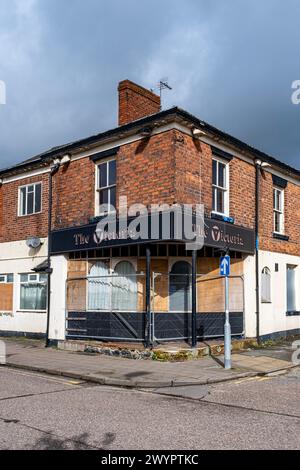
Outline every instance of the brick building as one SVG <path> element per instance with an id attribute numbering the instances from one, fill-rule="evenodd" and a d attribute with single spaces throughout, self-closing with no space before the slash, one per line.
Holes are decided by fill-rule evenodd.
<path id="1" fill-rule="evenodd" d="M 229 251 L 231 258 L 230 295 L 230 315 L 233 336 L 264 337 L 300 333 L 300 245 L 298 234 L 300 219 L 297 198 L 300 193 L 300 172 L 228 135 L 177 107 L 161 111 L 159 96 L 127 80 L 119 84 L 119 126 L 103 133 L 53 149 L 13 167 L 0 171 L 0 334 L 46 335 L 53 341 L 69 338 L 86 338 L 143 341 L 148 342 L 188 338 L 222 337 L 224 321 L 224 280 L 219 275 L 219 257 Z M 128 206 L 143 204 L 146 208 L 145 218 L 149 220 L 148 212 L 153 204 L 204 206 L 203 247 L 196 251 L 187 250 L 185 240 L 174 236 L 174 217 L 169 217 L 173 227 L 170 236 L 135 240 L 118 236 L 122 211 L 120 204 L 126 196 Z M 104 202 L 116 208 L 116 228 L 103 239 L 97 236 L 97 225 L 108 213 L 101 208 Z"/>

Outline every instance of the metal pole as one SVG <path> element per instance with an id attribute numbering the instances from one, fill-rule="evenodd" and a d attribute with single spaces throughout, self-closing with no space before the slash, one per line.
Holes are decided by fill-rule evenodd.
<path id="1" fill-rule="evenodd" d="M 193 249 L 192 256 L 192 346 L 194 349 L 197 345 L 197 311 L 196 290 L 196 281 L 197 251 Z"/>
<path id="2" fill-rule="evenodd" d="M 256 301 L 256 336 L 258 344 L 260 344 L 260 302 L 259 281 L 259 229 L 260 229 L 259 225 L 260 219 L 259 221 L 260 209 L 260 180 L 261 162 L 256 162 L 255 170 L 256 172 L 256 176 L 255 199 L 255 267 Z"/>
<path id="3" fill-rule="evenodd" d="M 228 276 L 225 276 L 225 315 L 224 336 L 224 365 L 225 369 L 231 369 L 231 328 L 229 318 L 229 280 Z"/>
<path id="4" fill-rule="evenodd" d="M 155 312 L 154 308 L 155 296 L 155 278 L 156 276 L 154 272 L 152 274 L 152 292 L 151 311 L 151 343 L 154 344 L 155 340 Z"/>
<path id="5" fill-rule="evenodd" d="M 48 245 L 47 262 L 48 266 L 47 270 L 48 274 L 47 285 L 47 313 L 46 334 L 46 338 L 45 347 L 49 347 L 51 342 L 49 337 L 50 323 L 50 313 L 51 291 L 51 276 L 52 272 L 51 263 L 51 239 L 52 217 L 52 207 L 53 191 L 52 187 L 54 174 L 58 171 L 60 164 L 55 164 L 50 168 L 49 179 L 49 188 L 48 211 Z"/>
<path id="6" fill-rule="evenodd" d="M 145 342 L 147 347 L 151 345 L 151 326 L 150 328 L 151 322 L 151 256 L 150 247 L 147 246 L 146 249 L 146 315 L 145 336 Z"/>
<path id="7" fill-rule="evenodd" d="M 49 196 L 48 219 L 48 250 L 47 259 L 48 269 L 50 269 L 51 257 L 51 249 L 50 245 L 51 241 L 51 228 L 52 220 L 51 216 L 52 208 L 52 170 L 50 170 L 49 179 Z M 49 270 L 48 274 L 47 285 L 47 311 L 46 334 L 46 340 L 45 347 L 49 347 L 50 343 L 49 337 L 50 319 L 50 311 L 51 289 L 51 273 Z"/>

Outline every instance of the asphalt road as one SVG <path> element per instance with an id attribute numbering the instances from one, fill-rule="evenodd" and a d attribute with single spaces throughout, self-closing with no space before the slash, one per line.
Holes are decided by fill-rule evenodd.
<path id="1" fill-rule="evenodd" d="M 1 367 L 0 372 L 0 449 L 144 449 L 148 450 L 207 449 L 300 449 L 300 368 L 293 369 L 289 374 L 258 379 L 247 379 L 206 387 L 188 387 L 175 391 L 183 397 L 168 396 L 160 393 L 174 393 L 174 390 L 144 391 L 136 391 L 100 386 L 10 369 Z"/>

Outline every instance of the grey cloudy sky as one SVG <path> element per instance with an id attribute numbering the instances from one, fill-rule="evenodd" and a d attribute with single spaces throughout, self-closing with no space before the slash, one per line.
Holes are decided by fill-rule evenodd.
<path id="1" fill-rule="evenodd" d="M 165 94 L 163 108 L 177 105 L 231 134 L 295 166 L 300 168 L 300 107 L 291 104 L 291 83 L 300 77 L 298 46 L 300 42 L 300 1 L 293 0 L 142 0 L 0 0 L 0 80 L 5 81 L 7 89 L 7 105 L 0 105 L 0 167 L 4 167 L 29 157 L 49 148 L 114 127 L 117 123 L 117 82 L 128 78 L 150 88 L 162 77 L 168 77 L 173 90 Z"/>

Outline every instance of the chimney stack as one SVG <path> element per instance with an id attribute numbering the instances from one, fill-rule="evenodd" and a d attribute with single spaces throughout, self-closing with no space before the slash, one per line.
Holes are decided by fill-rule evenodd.
<path id="1" fill-rule="evenodd" d="M 160 97 L 151 91 L 146 89 L 141 86 L 134 83 L 129 80 L 120 81 L 118 88 L 119 96 L 119 126 L 121 126 L 142 118 L 159 112 L 161 104 L 160 101 Z"/>

